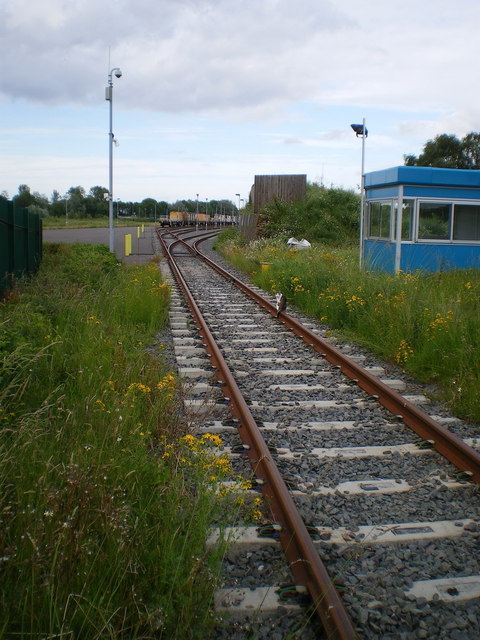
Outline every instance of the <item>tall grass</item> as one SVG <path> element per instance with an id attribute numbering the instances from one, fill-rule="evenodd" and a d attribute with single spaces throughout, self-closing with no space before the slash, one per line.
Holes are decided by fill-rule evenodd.
<path id="1" fill-rule="evenodd" d="M 255 241 L 246 247 L 231 236 L 219 241 L 218 246 L 224 255 L 241 269 L 247 262 L 255 283 L 269 291 L 283 291 L 289 302 L 350 338 L 355 340 L 392 363 L 399 365 L 422 381 L 436 384 L 440 391 L 440 396 L 458 416 L 480 422 L 480 406 L 478 402 L 478 390 L 480 386 L 480 271 L 475 269 L 446 272 L 388 275 L 358 269 L 356 250 L 349 249 L 317 247 L 303 251 L 289 251 L 283 242 L 267 239 Z M 259 267 L 261 262 L 272 263 L 267 272 Z"/>
<path id="2" fill-rule="evenodd" d="M 45 245 L 44 262 L 35 281 L 22 283 L 0 306 L 0 487 L 0 638 L 67 638 L 72 639 L 207 638 L 215 621 L 210 606 L 222 550 L 221 546 L 206 554 L 204 545 L 211 523 L 224 523 L 233 496 L 218 498 L 216 481 L 230 474 L 228 461 L 212 452 L 216 438 L 186 436 L 178 417 L 177 380 L 162 362 L 162 346 L 154 336 L 166 321 L 170 287 L 161 282 L 157 266 L 127 267 L 118 263 L 104 246 Z"/>

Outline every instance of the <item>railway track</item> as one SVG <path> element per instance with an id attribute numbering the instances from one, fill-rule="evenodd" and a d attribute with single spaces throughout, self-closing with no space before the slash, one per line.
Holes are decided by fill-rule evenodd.
<path id="1" fill-rule="evenodd" d="M 240 527 L 231 531 L 235 543 L 224 563 L 223 588 L 216 594 L 217 609 L 232 614 L 226 627 L 218 630 L 218 638 L 428 638 L 471 639 L 480 637 L 480 509 L 477 484 L 480 478 L 479 431 L 477 425 L 467 425 L 434 407 L 418 392 L 411 393 L 402 380 L 388 380 L 378 365 L 349 345 L 339 348 L 322 338 L 323 328 L 305 317 L 299 326 L 296 312 L 275 317 L 271 299 L 263 292 L 253 291 L 254 300 L 239 289 L 232 273 L 226 280 L 168 232 L 163 239 L 179 269 L 171 313 L 171 325 L 179 373 L 193 382 L 185 405 L 199 430 L 219 432 L 230 451 L 235 470 L 251 478 L 255 489 L 262 492 L 271 510 L 270 520 L 259 527 Z M 191 295 L 180 289 L 188 284 Z"/>

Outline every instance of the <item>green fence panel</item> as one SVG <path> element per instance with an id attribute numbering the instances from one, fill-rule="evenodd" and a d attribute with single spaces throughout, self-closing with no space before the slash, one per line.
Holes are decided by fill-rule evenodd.
<path id="1" fill-rule="evenodd" d="M 27 274 L 31 274 L 36 272 L 40 264 L 42 256 L 42 224 L 39 216 L 30 212 L 26 208 L 16 207 L 14 203 L 0 198 L 0 296 L 12 286 L 14 279 Z"/>
<path id="2" fill-rule="evenodd" d="M 0 293 L 10 287 L 13 268 L 13 207 L 12 203 L 2 199 L 0 202 Z"/>

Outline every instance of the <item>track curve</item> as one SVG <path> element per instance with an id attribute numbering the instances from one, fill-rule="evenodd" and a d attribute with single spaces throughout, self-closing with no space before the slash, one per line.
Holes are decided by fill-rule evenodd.
<path id="1" fill-rule="evenodd" d="M 318 327 L 301 325 L 289 313 L 276 321 L 272 303 L 257 291 L 251 293 L 263 311 L 243 295 L 247 287 L 230 273 L 225 281 L 198 264 L 199 248 L 187 249 L 184 245 L 174 260 L 181 263 L 183 276 L 176 274 L 179 283 L 187 279 L 193 295 L 189 304 L 218 382 L 222 384 L 240 431 L 249 433 L 242 443 L 252 464 L 254 478 L 261 487 L 272 509 L 272 523 L 260 532 L 263 543 L 275 544 L 277 533 L 284 545 L 295 585 L 307 588 L 328 638 L 383 638 L 450 637 L 458 630 L 464 638 L 476 638 L 478 611 L 480 572 L 477 559 L 480 513 L 477 488 L 464 477 L 479 481 L 479 452 L 471 446 L 478 432 L 467 425 L 442 426 L 403 395 L 391 391 L 386 384 L 318 335 Z M 427 548 L 432 556 L 427 580 L 412 579 L 422 575 L 423 562 L 412 572 L 405 567 L 405 557 L 413 558 Z M 436 635 L 418 635 L 415 625 L 427 609 Z M 222 417 L 212 422 L 234 446 L 236 435 Z M 303 517 L 284 515 L 283 506 L 293 504 Z M 461 476 L 436 453 L 435 449 L 451 458 Z M 398 420 L 398 416 L 419 432 L 421 442 Z M 459 557 L 472 559 L 469 567 L 459 572 Z M 389 580 L 392 565 L 398 565 L 399 580 Z M 445 549 L 456 547 L 450 567 L 444 558 L 449 555 Z M 452 605 L 465 611 L 464 617 L 452 616 Z M 359 381 L 361 389 L 345 380 L 344 373 Z M 183 243 L 171 239 L 170 255 Z M 335 590 L 344 589 L 343 603 Z M 251 421 L 260 431 L 250 433 Z M 336 586 L 323 573 L 335 576 Z M 201 309 L 210 322 L 199 318 Z M 243 470 L 244 456 L 237 462 Z M 213 336 L 221 347 L 214 346 Z M 392 581 L 391 591 L 385 588 Z"/>

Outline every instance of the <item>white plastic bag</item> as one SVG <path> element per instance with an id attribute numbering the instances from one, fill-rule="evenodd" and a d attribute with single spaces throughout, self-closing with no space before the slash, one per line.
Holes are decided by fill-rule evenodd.
<path id="1" fill-rule="evenodd" d="M 298 241 L 296 238 L 292 237 L 288 239 L 287 244 L 289 248 L 302 249 L 310 248 L 311 244 L 305 239 Z"/>

